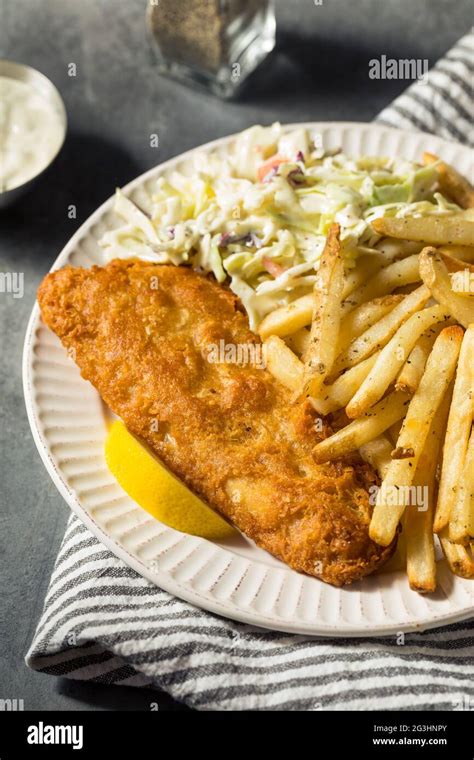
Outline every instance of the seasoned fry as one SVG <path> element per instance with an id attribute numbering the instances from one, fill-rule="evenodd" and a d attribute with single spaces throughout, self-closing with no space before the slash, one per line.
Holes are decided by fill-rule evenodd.
<path id="1" fill-rule="evenodd" d="M 406 571 L 407 563 L 406 538 L 405 514 L 401 519 L 400 523 L 402 527 L 402 531 L 398 534 L 396 550 L 392 556 L 376 573 L 379 574 L 393 573 L 395 572 Z"/>
<path id="2" fill-rule="evenodd" d="M 473 409 L 474 379 L 474 324 L 465 333 L 462 343 L 454 387 L 453 396 L 448 421 L 443 451 L 443 459 L 439 487 L 438 500 L 434 523 L 434 531 L 439 534 L 448 524 L 453 506 L 456 498 L 456 489 L 461 478 L 467 450 L 472 421 Z"/>
<path id="3" fill-rule="evenodd" d="M 448 326 L 444 322 L 430 328 L 419 338 L 409 355 L 399 374 L 395 383 L 395 389 L 409 393 L 412 395 L 415 393 L 425 369 L 426 362 L 436 339 L 443 326 Z"/>
<path id="4" fill-rule="evenodd" d="M 402 286 L 398 288 L 394 291 L 394 295 L 407 295 L 414 291 L 418 286 L 419 282 L 408 285 Z"/>
<path id="5" fill-rule="evenodd" d="M 474 430 L 471 430 L 470 438 L 461 478 L 457 490 L 456 497 L 454 501 L 449 524 L 449 539 L 457 543 L 468 544 L 474 540 Z"/>
<path id="6" fill-rule="evenodd" d="M 396 447 L 397 443 L 400 433 L 402 426 L 403 422 L 402 418 L 389 427 L 387 431 L 390 440 L 393 444 L 392 449 Z"/>
<path id="7" fill-rule="evenodd" d="M 438 250 L 445 265 L 449 273 L 460 271 L 465 271 L 474 272 L 474 265 L 466 261 L 460 259 L 444 252 L 438 248 Z"/>
<path id="8" fill-rule="evenodd" d="M 345 372 L 330 385 L 323 385 L 318 396 L 311 399 L 314 407 L 319 414 L 326 415 L 344 407 L 352 397 L 375 363 L 379 354 L 379 351 Z"/>
<path id="9" fill-rule="evenodd" d="M 471 246 L 474 239 L 474 222 L 469 219 L 461 213 L 457 214 L 434 215 L 422 217 L 414 217 L 392 218 L 388 217 L 376 219 L 372 222 L 373 229 L 379 234 L 437 245 L 444 245 L 451 244 Z"/>
<path id="10" fill-rule="evenodd" d="M 405 258 L 414 254 L 419 253 L 422 249 L 423 245 L 419 242 L 406 240 L 399 240 L 392 238 L 384 238 L 375 245 L 376 249 L 382 252 L 385 261 L 388 264 L 399 259 Z"/>
<path id="11" fill-rule="evenodd" d="M 403 300 L 403 295 L 387 295 L 362 304 L 349 312 L 341 322 L 340 327 L 338 343 L 338 354 L 351 343 L 356 338 L 391 311 L 398 304 Z"/>
<path id="12" fill-rule="evenodd" d="M 311 324 L 314 305 L 313 294 L 308 294 L 297 299 L 286 306 L 281 307 L 268 314 L 259 325 L 258 332 L 263 341 L 272 334 L 282 337 L 287 336 Z M 358 261 L 358 266 L 351 271 L 345 278 L 342 295 L 343 300 L 365 282 L 369 277 L 382 269 L 384 262 L 381 256 L 378 261 L 375 256 L 362 256 Z M 365 261 L 370 258 L 370 262 Z"/>
<path id="13" fill-rule="evenodd" d="M 415 313 L 399 328 L 395 334 L 382 350 L 374 366 L 346 408 L 346 413 L 348 417 L 353 419 L 362 415 L 383 396 L 388 387 L 396 378 L 406 358 L 421 335 L 432 326 L 449 318 L 449 314 L 444 307 L 437 305 Z"/>
<path id="14" fill-rule="evenodd" d="M 418 462 L 425 443 L 432 420 L 454 375 L 463 335 L 462 329 L 456 325 L 444 329 L 438 337 L 426 365 L 426 370 L 415 394 L 410 402 L 397 444 L 397 448 L 406 449 L 413 449 L 413 457 L 392 460 L 378 493 L 369 531 L 371 539 L 384 546 L 389 545 L 395 536 L 400 519 L 405 509 Z"/>
<path id="15" fill-rule="evenodd" d="M 282 339 L 277 336 L 270 336 L 264 343 L 266 368 L 278 381 L 291 390 L 296 391 L 301 385 L 303 374 L 303 364 L 285 343 Z"/>
<path id="16" fill-rule="evenodd" d="M 442 253 L 440 253 L 443 262 L 449 274 L 451 289 L 457 295 L 462 297 L 471 299 L 471 305 L 474 305 L 474 264 L 469 263 Z"/>
<path id="17" fill-rule="evenodd" d="M 311 321 L 313 309 L 313 294 L 311 293 L 295 300 L 287 306 L 280 307 L 267 315 L 260 324 L 258 330 L 260 337 L 264 340 L 271 335 L 276 335 L 282 337 L 293 333 L 303 327 L 307 326 Z"/>
<path id="18" fill-rule="evenodd" d="M 284 337 L 291 335 L 311 324 L 313 309 L 313 294 L 308 294 L 297 299 L 290 304 L 279 308 L 275 310 L 266 316 L 259 325 L 258 332 L 263 341 L 272 334 Z M 368 278 L 366 272 L 356 269 L 358 276 L 362 282 Z M 394 299 L 393 303 L 396 305 L 395 301 L 399 296 L 388 297 Z M 345 292 L 343 289 L 343 297 L 345 297 Z M 382 302 L 385 299 L 377 299 Z"/>
<path id="19" fill-rule="evenodd" d="M 424 307 L 430 297 L 430 292 L 426 286 L 422 285 L 410 294 L 404 297 L 402 301 L 393 308 L 389 313 L 352 342 L 337 358 L 334 367 L 334 372 L 339 372 L 348 367 L 352 366 L 368 356 L 376 350 L 386 345 L 396 331 L 410 316 Z"/>
<path id="20" fill-rule="evenodd" d="M 326 462 L 344 456 L 377 437 L 396 421 L 404 416 L 410 398 L 405 394 L 393 393 L 383 399 L 364 416 L 354 421 L 331 436 L 317 444 L 313 450 L 313 457 L 317 463 Z"/>
<path id="21" fill-rule="evenodd" d="M 439 537 L 444 554 L 451 570 L 456 575 L 468 579 L 474 579 L 474 561 L 468 552 L 467 548 L 463 545 L 451 542 L 447 534 L 447 528 L 444 528 Z"/>
<path id="22" fill-rule="evenodd" d="M 382 257 L 372 254 L 368 255 L 361 255 L 357 260 L 357 265 L 346 274 L 343 288 L 342 297 L 344 300 L 351 293 L 364 283 L 369 278 L 381 270 L 386 263 Z"/>
<path id="23" fill-rule="evenodd" d="M 425 165 L 437 163 L 436 169 L 441 192 L 447 196 L 460 206 L 465 209 L 474 207 L 474 189 L 470 183 L 450 165 L 442 161 L 435 155 L 428 152 L 423 153 L 423 160 Z"/>
<path id="24" fill-rule="evenodd" d="M 405 513 L 405 530 L 407 549 L 407 570 L 410 587 L 414 590 L 423 593 L 434 592 L 436 588 L 436 568 L 433 531 L 433 521 L 436 497 L 436 471 L 438 459 L 442 445 L 450 403 L 450 395 L 449 390 L 445 395 L 432 422 L 423 450 L 419 459 L 413 483 L 416 488 L 423 489 L 423 498 L 427 500 L 423 505 L 423 510 L 412 505 Z"/>
<path id="25" fill-rule="evenodd" d="M 427 246 L 420 255 L 420 272 L 424 283 L 430 290 L 434 298 L 440 303 L 447 307 L 447 308 L 455 319 L 466 328 L 472 323 L 474 323 L 474 299 L 468 299 L 458 294 L 453 291 L 448 271 L 443 261 L 441 256 L 436 249 Z"/>
<path id="26" fill-rule="evenodd" d="M 418 254 L 415 254 L 401 260 L 396 261 L 384 268 L 350 294 L 346 300 L 344 300 L 342 307 L 344 315 L 360 304 L 378 297 L 389 294 L 398 287 L 419 282 L 421 278 L 419 271 Z"/>
<path id="27" fill-rule="evenodd" d="M 364 444 L 359 448 L 359 452 L 363 459 L 369 463 L 377 473 L 382 480 L 384 478 L 391 460 L 391 456 L 392 444 L 383 433 L 380 436 Z"/>
<path id="28" fill-rule="evenodd" d="M 474 262 L 474 245 L 469 246 L 449 245 L 437 247 L 441 254 L 442 253 L 458 259 L 464 262 Z"/>
<path id="29" fill-rule="evenodd" d="M 309 342 L 310 333 L 308 329 L 304 328 L 300 328 L 300 329 L 290 335 L 286 336 L 285 341 L 289 348 L 295 353 L 301 356 L 304 352 Z"/>
<path id="30" fill-rule="evenodd" d="M 341 304 L 344 279 L 344 266 L 339 238 L 340 226 L 334 223 L 329 230 L 319 269 L 314 291 L 314 297 L 313 318 L 310 333 L 309 343 L 303 356 L 304 368 L 302 387 L 302 395 L 309 396 L 317 395 L 334 362 L 336 353 L 341 315 Z"/>
<path id="31" fill-rule="evenodd" d="M 401 447 L 397 446 L 391 453 L 391 459 L 409 459 L 413 458 L 414 454 L 414 449 L 411 447 Z"/>

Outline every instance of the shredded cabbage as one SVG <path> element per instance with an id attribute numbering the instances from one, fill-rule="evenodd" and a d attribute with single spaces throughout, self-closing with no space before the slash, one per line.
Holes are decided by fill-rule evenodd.
<path id="1" fill-rule="evenodd" d="M 371 157 L 352 158 L 336 151 L 323 151 L 319 136 L 303 128 L 283 132 L 279 123 L 268 127 L 255 126 L 243 132 L 225 155 L 195 153 L 191 170 L 186 173 L 175 170 L 158 180 L 145 211 L 117 190 L 115 210 L 126 223 L 104 234 L 101 243 L 109 259 L 137 257 L 160 263 L 186 264 L 213 274 L 219 283 L 228 280 L 231 290 L 239 296 L 247 312 L 252 330 L 273 309 L 307 293 L 312 289 L 328 229 L 334 221 L 340 223 L 343 251 L 348 267 L 352 266 L 361 252 L 376 245 L 379 239 L 370 224 L 378 217 L 454 213 L 459 208 L 436 192 L 436 163 L 425 167 L 402 159 Z"/>

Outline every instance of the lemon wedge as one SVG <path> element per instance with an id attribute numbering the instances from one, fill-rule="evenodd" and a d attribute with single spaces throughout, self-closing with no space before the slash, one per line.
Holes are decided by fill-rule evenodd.
<path id="1" fill-rule="evenodd" d="M 129 432 L 122 421 L 118 420 L 111 424 L 105 445 L 105 457 L 109 469 L 121 486 L 137 504 L 157 519 L 167 525 L 182 532 L 202 537 L 211 540 L 222 540 L 236 534 L 235 530 L 200 499 L 196 496 L 177 478 L 142 444 Z"/>

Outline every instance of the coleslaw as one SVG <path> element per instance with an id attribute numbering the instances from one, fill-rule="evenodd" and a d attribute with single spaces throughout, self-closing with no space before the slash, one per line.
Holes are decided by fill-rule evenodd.
<path id="1" fill-rule="evenodd" d="M 351 269 L 361 253 L 381 254 L 376 247 L 380 238 L 370 226 L 375 218 L 389 216 L 447 214 L 459 211 L 459 207 L 436 192 L 436 164 L 424 166 L 399 158 L 364 157 L 352 158 L 335 150 L 325 151 L 317 134 L 301 127 L 287 132 L 277 123 L 269 127 L 254 126 L 240 134 L 225 155 L 195 153 L 189 173 L 174 171 L 159 178 L 150 197 L 136 204 L 117 189 L 114 211 L 125 221 L 118 228 L 105 233 L 101 241 L 107 258 L 139 258 L 154 262 L 188 265 L 205 272 L 212 272 L 218 282 L 228 282 L 230 289 L 239 296 L 248 315 L 251 329 L 255 329 L 267 313 L 312 290 L 328 229 L 333 222 L 339 223 L 346 266 Z"/>

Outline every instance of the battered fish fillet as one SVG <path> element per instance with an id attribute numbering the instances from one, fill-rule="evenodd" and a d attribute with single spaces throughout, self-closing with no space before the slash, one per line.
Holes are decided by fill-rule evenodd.
<path id="1" fill-rule="evenodd" d="M 188 268 L 118 260 L 101 269 L 66 268 L 47 275 L 40 287 L 38 297 L 44 322 L 56 333 L 75 358 L 83 376 L 93 384 L 109 407 L 123 419 L 129 430 L 145 441 L 166 465 L 194 491 L 264 549 L 294 568 L 341 587 L 371 573 L 389 557 L 394 547 L 383 548 L 370 541 L 368 531 L 371 513 L 367 488 L 376 481 L 372 469 L 358 458 L 319 465 L 312 460 L 311 451 L 318 439 L 329 431 L 317 432 L 311 405 L 296 406 L 290 402 L 290 393 L 259 365 L 261 341 L 250 330 L 238 299 L 225 288 Z M 239 348 L 257 364 L 241 366 L 231 362 Z"/>

